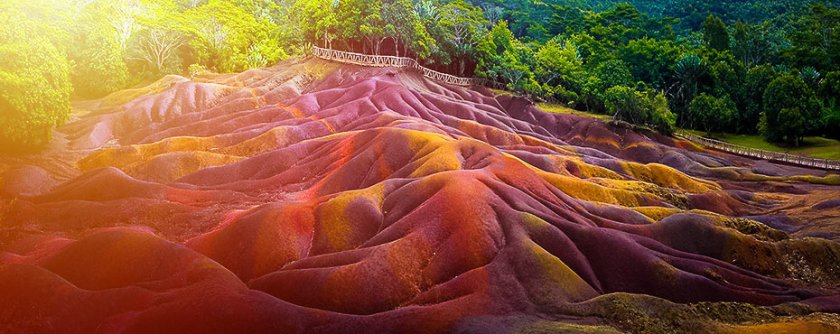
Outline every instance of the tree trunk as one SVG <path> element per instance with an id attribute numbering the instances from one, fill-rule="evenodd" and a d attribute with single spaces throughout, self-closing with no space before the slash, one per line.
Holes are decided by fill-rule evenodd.
<path id="1" fill-rule="evenodd" d="M 386 38 L 379 38 L 375 43 L 374 50 L 374 54 L 378 56 L 381 55 L 381 47 L 384 42 Z"/>
<path id="2" fill-rule="evenodd" d="M 459 74 L 460 76 L 464 76 L 466 61 L 464 57 L 461 57 L 460 60 Z"/>

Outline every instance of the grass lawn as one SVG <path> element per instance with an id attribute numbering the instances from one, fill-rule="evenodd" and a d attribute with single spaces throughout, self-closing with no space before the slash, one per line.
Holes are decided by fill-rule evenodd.
<path id="1" fill-rule="evenodd" d="M 592 113 L 588 112 L 575 110 L 559 104 L 551 103 L 538 103 L 537 106 L 540 110 L 551 113 L 558 113 L 571 114 L 579 116 L 588 117 L 599 119 L 605 121 L 609 121 L 613 118 L 609 115 Z"/>
<path id="2" fill-rule="evenodd" d="M 758 135 L 715 134 L 711 138 L 738 145 L 771 151 L 807 156 L 816 158 L 840 160 L 840 141 L 821 137 L 806 137 L 804 141 L 800 147 L 789 147 L 767 142 L 762 136 Z M 688 131 L 696 135 L 708 137 L 708 135 L 700 131 Z"/>

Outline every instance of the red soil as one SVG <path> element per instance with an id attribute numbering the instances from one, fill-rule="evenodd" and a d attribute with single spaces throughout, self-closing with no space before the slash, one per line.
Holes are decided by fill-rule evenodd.
<path id="1" fill-rule="evenodd" d="M 414 73 L 350 67 L 311 61 L 293 61 L 268 69 L 190 80 L 171 76 L 151 86 L 79 104 L 86 112 L 61 129 L 57 146 L 37 155 L 0 159 L 0 332 L 134 333 L 167 332 L 474 332 L 523 330 L 549 322 L 554 330 L 598 329 L 597 323 L 635 332 L 637 323 L 622 323 L 607 301 L 626 297 L 628 309 L 653 310 L 644 294 L 677 303 L 744 302 L 781 316 L 840 311 L 840 245 L 833 241 L 838 235 L 840 177 L 823 172 L 770 164 L 713 152 L 655 134 L 614 128 L 594 119 L 543 113 L 524 99 L 433 83 Z M 746 323 L 711 314 L 703 321 L 714 327 L 682 328 L 689 331 L 750 329 Z M 789 326 L 828 326 L 825 320 L 806 318 Z M 774 318 L 758 329 L 788 327 Z M 668 309 L 683 310 L 686 306 L 666 304 Z M 759 173 L 772 168 L 776 177 Z M 676 325 L 690 320 L 667 319 Z"/>

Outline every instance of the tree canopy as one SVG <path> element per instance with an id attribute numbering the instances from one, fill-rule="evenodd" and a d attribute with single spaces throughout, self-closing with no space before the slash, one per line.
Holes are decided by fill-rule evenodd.
<path id="1" fill-rule="evenodd" d="M 6 23 L 0 30 L 2 97 L 6 140 L 30 143 L 45 142 L 51 128 L 67 117 L 70 97 L 92 98 L 167 74 L 185 75 L 212 72 L 235 72 L 274 64 L 291 56 L 304 56 L 311 45 L 365 53 L 411 57 L 428 66 L 454 75 L 486 77 L 504 83 L 508 89 L 539 99 L 554 100 L 579 109 L 623 115 L 618 109 L 638 104 L 657 105 L 644 110 L 662 109 L 660 95 L 679 127 L 742 133 L 762 132 L 770 139 L 795 143 L 807 134 L 838 135 L 840 113 L 836 85 L 840 63 L 840 11 L 836 0 L 825 2 L 808 1 L 594 0 L 505 1 L 447 0 L 69 0 L 58 2 L 43 0 L 9 0 L 0 5 L 0 12 Z M 637 120 L 650 125 L 656 122 L 645 116 Z M 797 104 L 770 96 L 790 96 Z M 800 127 L 797 114 L 805 118 Z"/>

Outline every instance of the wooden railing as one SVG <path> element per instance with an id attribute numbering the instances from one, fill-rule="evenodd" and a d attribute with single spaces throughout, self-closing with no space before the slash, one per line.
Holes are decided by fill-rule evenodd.
<path id="1" fill-rule="evenodd" d="M 840 170 L 840 161 L 815 158 L 778 152 L 763 150 L 733 144 L 694 135 L 688 132 L 680 131 L 676 135 L 681 138 L 697 143 L 701 145 L 722 151 L 744 156 L 772 161 L 781 162 L 800 166 L 817 168 L 831 170 Z"/>
<path id="2" fill-rule="evenodd" d="M 409 58 L 389 56 L 381 56 L 371 55 L 313 47 L 313 55 L 321 59 L 343 63 L 363 66 L 408 68 L 418 70 L 427 78 L 448 84 L 460 86 L 485 86 L 493 88 L 501 88 L 505 86 L 497 82 L 490 80 L 478 78 L 464 78 L 440 72 L 421 66 L 416 60 Z"/>

